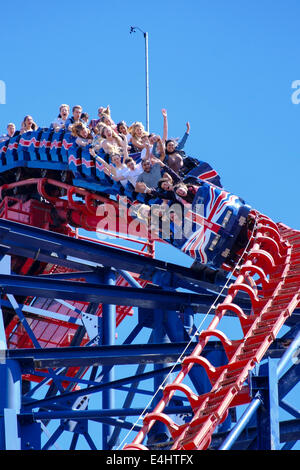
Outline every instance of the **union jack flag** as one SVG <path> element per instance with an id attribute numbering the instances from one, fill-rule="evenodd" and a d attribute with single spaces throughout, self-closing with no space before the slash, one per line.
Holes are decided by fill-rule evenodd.
<path id="1" fill-rule="evenodd" d="M 220 188 L 222 188 L 220 177 L 216 170 L 213 169 L 207 162 L 199 161 L 199 164 L 189 172 L 187 176 L 191 176 L 206 181 L 219 187 Z"/>
<path id="2" fill-rule="evenodd" d="M 222 225 L 222 221 L 228 209 L 231 209 L 235 206 L 240 206 L 241 203 L 239 198 L 225 191 L 211 185 L 206 185 L 200 187 L 195 197 L 192 207 L 186 214 L 186 219 L 192 221 L 196 226 L 191 235 L 184 243 L 181 250 L 204 264 L 208 264 L 208 248 L 213 238 L 218 235 Z M 200 215 L 197 209 L 200 205 L 202 214 Z M 204 199 L 203 197 L 204 189 L 206 193 Z M 198 202 L 202 202 L 201 206 Z"/>

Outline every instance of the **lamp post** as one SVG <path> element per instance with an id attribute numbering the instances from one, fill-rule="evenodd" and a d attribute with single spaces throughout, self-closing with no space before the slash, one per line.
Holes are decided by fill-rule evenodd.
<path id="1" fill-rule="evenodd" d="M 135 33 L 137 29 L 138 30 L 143 34 L 145 41 L 145 71 L 146 91 L 146 129 L 148 133 L 149 131 L 149 77 L 148 56 L 148 33 L 141 30 L 139 27 L 135 26 L 131 26 L 130 29 L 130 34 Z"/>

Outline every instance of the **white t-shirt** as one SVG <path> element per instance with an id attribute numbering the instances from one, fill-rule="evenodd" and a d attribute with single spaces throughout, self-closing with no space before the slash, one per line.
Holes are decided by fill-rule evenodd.
<path id="1" fill-rule="evenodd" d="M 146 154 L 147 150 L 146 148 L 143 148 L 141 152 L 141 158 L 144 159 L 146 158 Z M 149 152 L 151 155 L 153 147 L 152 145 L 149 149 Z"/>
<path id="2" fill-rule="evenodd" d="M 141 163 L 138 163 L 135 168 L 134 170 L 129 170 L 128 173 L 128 181 L 135 187 L 138 176 L 144 171 Z"/>
<path id="3" fill-rule="evenodd" d="M 9 139 L 9 136 L 6 134 L 4 134 L 0 136 L 0 142 L 2 142 Z"/>
<path id="4" fill-rule="evenodd" d="M 59 118 L 55 119 L 52 123 L 53 128 L 54 127 L 61 128 L 64 126 L 66 121 L 61 118 Z"/>
<path id="5" fill-rule="evenodd" d="M 127 179 L 124 179 L 120 180 L 120 183 L 125 187 L 128 181 L 128 179 L 126 177 L 128 176 L 129 171 L 126 165 L 121 166 L 123 167 L 117 168 L 116 169 L 116 176 L 125 178 L 124 177 Z"/>

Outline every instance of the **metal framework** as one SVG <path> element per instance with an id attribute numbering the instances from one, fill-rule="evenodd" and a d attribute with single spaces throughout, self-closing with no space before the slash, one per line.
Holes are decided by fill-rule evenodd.
<path id="1" fill-rule="evenodd" d="M 152 242 L 127 239 L 123 244 L 79 236 L 77 232 L 71 236 L 36 227 L 24 221 L 22 209 L 18 208 L 21 224 L 7 210 L 0 220 L 1 288 L 0 340 L 1 344 L 0 379 L 0 448 L 4 450 L 77 449 L 105 450 L 142 449 L 156 450 L 237 449 L 293 449 L 300 441 L 300 413 L 294 404 L 300 369 L 299 295 L 300 257 L 300 237 L 298 232 L 259 217 L 257 235 L 249 250 L 245 264 L 237 268 L 228 281 L 228 273 L 211 273 L 155 259 Z M 217 327 L 222 319 L 222 328 Z"/>

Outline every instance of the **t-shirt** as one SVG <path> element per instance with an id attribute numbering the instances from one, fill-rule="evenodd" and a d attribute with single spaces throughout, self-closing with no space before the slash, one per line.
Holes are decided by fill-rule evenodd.
<path id="1" fill-rule="evenodd" d="M 127 178 L 125 179 L 120 180 L 120 183 L 125 187 L 128 181 L 128 179 L 127 179 L 129 171 L 127 167 L 125 165 L 119 168 L 116 168 L 116 176 L 119 177 L 123 177 Z"/>
<path id="2" fill-rule="evenodd" d="M 135 187 L 136 182 L 140 174 L 141 175 L 144 171 L 140 162 L 139 164 L 137 164 L 134 170 L 129 170 L 128 177 L 128 181 Z"/>
<path id="3" fill-rule="evenodd" d="M 179 172 L 182 166 L 183 160 L 181 156 L 178 153 L 174 152 L 174 153 L 167 155 L 166 162 L 169 167 L 176 173 L 180 173 Z"/>
<path id="4" fill-rule="evenodd" d="M 63 128 L 66 122 L 67 121 L 62 119 L 62 118 L 58 118 L 51 123 L 51 127 L 59 128 Z"/>
<path id="5" fill-rule="evenodd" d="M 152 188 L 157 188 L 158 182 L 161 178 L 161 165 L 158 163 L 154 163 L 156 164 L 152 165 L 151 170 L 148 172 L 143 171 L 143 173 L 138 176 L 137 181 L 137 182 L 141 182 L 145 183 L 147 187 Z"/>
<path id="6" fill-rule="evenodd" d="M 143 148 L 141 152 L 141 158 L 144 159 L 146 158 L 147 154 L 147 149 L 145 148 Z M 153 146 L 152 145 L 149 149 L 149 150 L 150 155 L 153 149 Z"/>
<path id="7" fill-rule="evenodd" d="M 4 134 L 0 136 L 0 142 L 2 142 L 9 139 L 9 136 L 6 134 Z"/>

